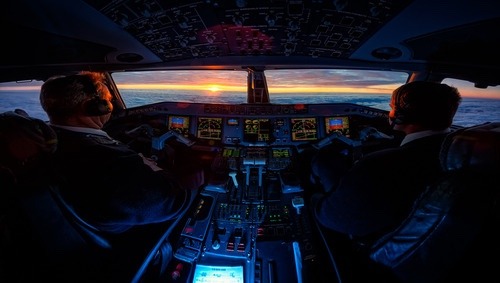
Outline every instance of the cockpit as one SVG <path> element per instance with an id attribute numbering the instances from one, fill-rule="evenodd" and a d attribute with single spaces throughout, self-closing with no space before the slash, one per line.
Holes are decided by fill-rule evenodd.
<path id="1" fill-rule="evenodd" d="M 41 121 L 33 128 L 27 124 L 0 126 L 0 145 L 27 154 L 30 143 L 2 141 L 6 128 L 32 136 L 50 121 L 39 100 L 41 87 L 49 78 L 91 71 L 102 75 L 112 97 L 99 97 L 99 87 L 88 92 L 99 107 L 105 102 L 104 112 L 80 104 L 82 111 L 102 127 L 113 144 L 124 144 L 142 154 L 132 154 L 137 164 L 184 178 L 191 167 L 202 168 L 204 183 L 191 194 L 181 190 L 183 203 L 173 219 L 136 226 L 121 239 L 88 224 L 58 190 L 62 176 L 52 176 L 55 166 L 43 166 L 25 183 L 19 183 L 16 168 L 39 158 L 8 159 L 0 147 L 0 236 L 0 282 L 12 275 L 17 282 L 62 281 L 155 283 L 159 282 L 330 283 L 372 282 L 414 282 L 439 283 L 466 280 L 477 282 L 498 278 L 497 270 L 500 263 L 498 185 L 500 110 L 499 0 L 308 1 L 298 0 L 267 1 L 223 0 L 127 0 L 113 1 L 91 0 L 2 1 L 3 59 L 0 63 L 0 114 Z M 367 197 L 385 213 L 361 214 L 364 202 L 346 201 L 334 207 L 343 213 L 350 208 L 360 217 L 350 222 L 365 228 L 373 222 L 371 216 L 401 221 L 387 233 L 370 243 L 323 225 L 332 217 L 331 208 L 320 217 L 312 195 L 319 191 L 326 200 L 342 175 L 374 151 L 399 149 L 404 137 L 393 117 L 397 110 L 390 106 L 393 90 L 410 82 L 441 83 L 458 89 L 462 98 L 450 127 L 441 130 L 445 141 L 409 151 L 408 167 L 386 158 L 377 161 L 369 179 L 355 173 L 353 179 L 382 184 Z M 132 191 L 148 182 L 111 165 L 95 171 L 95 160 L 73 170 L 74 155 L 62 153 L 70 161 L 59 167 L 77 178 L 80 191 L 98 191 L 86 200 L 92 210 L 98 206 L 102 188 L 120 189 L 140 182 Z M 435 168 L 440 181 L 420 186 L 421 177 L 408 184 L 405 173 L 428 169 Z M 428 116 L 439 95 L 432 95 L 420 101 L 430 124 L 439 120 L 439 110 Z M 116 178 L 97 178 L 110 183 L 94 182 L 86 176 L 116 168 Z M 403 219 L 394 217 L 389 209 L 404 202 L 408 211 L 401 209 Z M 142 190 L 126 200 L 132 203 L 149 195 Z M 456 104 L 453 98 L 441 108 L 454 113 Z M 418 194 L 407 193 L 408 187 L 418 183 Z M 77 145 L 72 153 L 82 153 L 82 161 L 89 157 Z M 53 135 L 43 136 L 38 141 L 54 143 Z M 440 158 L 422 160 L 431 152 Z M 165 193 L 163 182 L 155 192 Z M 150 205 L 141 212 L 153 213 Z"/>
<path id="2" fill-rule="evenodd" d="M 147 154 L 165 167 L 175 166 L 175 159 L 193 157 L 205 167 L 206 184 L 190 208 L 169 234 L 168 239 L 172 246 L 173 259 L 164 275 L 167 281 L 188 282 L 298 282 L 316 277 L 326 263 L 333 264 L 307 204 L 310 192 L 303 180 L 308 172 L 308 152 L 313 152 L 333 143 L 353 162 L 364 154 L 377 148 L 396 146 L 400 140 L 398 134 L 392 130 L 388 121 L 388 111 L 355 103 L 272 103 L 264 74 L 260 73 L 257 81 L 249 79 L 246 103 L 204 103 L 187 101 L 157 102 L 143 106 L 131 107 L 114 113 L 112 120 L 104 127 L 109 134 Z M 329 268 L 331 274 L 316 282 L 331 282 L 335 268 Z"/>
<path id="3" fill-rule="evenodd" d="M 206 181 L 180 217 L 155 229 L 153 238 L 134 248 L 132 268 L 121 274 L 135 282 L 339 282 L 345 279 L 343 261 L 331 248 L 332 235 L 327 235 L 314 218 L 310 201 L 311 194 L 323 185 L 312 179 L 311 157 L 326 148 L 333 149 L 345 164 L 330 175 L 338 175 L 364 155 L 376 150 L 397 147 L 402 139 L 401 133 L 394 131 L 389 121 L 388 113 L 391 91 L 409 78 L 407 73 L 383 71 L 343 70 L 276 70 L 258 71 L 251 68 L 243 71 L 175 71 L 113 72 L 108 74 L 109 87 L 114 96 L 111 120 L 103 128 L 108 134 L 147 156 L 164 169 L 175 169 L 181 164 L 191 163 L 202 166 Z M 356 74 L 363 81 L 370 77 L 370 84 L 358 89 L 351 89 Z M 321 80 L 329 86 L 325 90 L 307 82 L 312 78 L 316 82 L 326 74 L 330 75 Z M 472 123 L 472 114 L 466 111 L 456 116 Z M 452 126 L 454 132 L 465 127 L 459 123 Z M 37 114 L 37 109 L 29 109 L 29 114 Z M 299 81 L 302 87 L 296 89 L 294 82 Z M 387 85 L 388 77 L 393 82 Z M 38 99 L 38 92 L 32 95 Z"/>

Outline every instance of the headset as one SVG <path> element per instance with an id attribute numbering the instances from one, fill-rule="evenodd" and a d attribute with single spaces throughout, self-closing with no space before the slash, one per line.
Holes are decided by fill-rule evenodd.
<path id="1" fill-rule="evenodd" d="M 99 116 L 108 114 L 112 112 L 112 108 L 111 104 L 108 100 L 100 98 L 98 94 L 96 93 L 93 98 L 87 101 L 84 106 L 86 116 Z"/>
<path id="2" fill-rule="evenodd" d="M 415 121 L 415 114 L 411 112 L 413 112 L 412 105 L 406 101 L 405 103 L 405 107 L 403 109 L 401 106 L 401 90 L 398 90 L 398 93 L 396 93 L 394 104 L 394 116 L 395 117 L 391 118 L 391 123 L 396 124 L 400 124 L 411 123 Z"/>
<path id="3" fill-rule="evenodd" d="M 112 112 L 113 107 L 109 101 L 100 97 L 97 91 L 97 89 L 91 81 L 85 82 L 81 81 L 84 85 L 84 92 L 93 94 L 92 98 L 84 103 L 84 113 L 88 116 L 99 116 L 108 114 Z"/>

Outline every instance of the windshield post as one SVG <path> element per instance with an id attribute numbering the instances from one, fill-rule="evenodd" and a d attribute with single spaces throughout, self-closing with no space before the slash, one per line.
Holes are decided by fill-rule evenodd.
<path id="1" fill-rule="evenodd" d="M 263 70 L 257 70 L 252 67 L 248 68 L 247 93 L 247 103 L 270 103 L 268 89 L 265 75 Z"/>

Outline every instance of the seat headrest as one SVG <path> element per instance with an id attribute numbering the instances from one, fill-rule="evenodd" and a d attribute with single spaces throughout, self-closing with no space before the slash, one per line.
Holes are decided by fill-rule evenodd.
<path id="1" fill-rule="evenodd" d="M 458 130 L 448 135 L 443 144 L 441 151 L 441 162 L 442 168 L 446 171 L 451 171 L 465 169 L 481 172 L 499 172 L 500 166 L 500 121 L 493 123 L 488 123 Z"/>
<path id="2" fill-rule="evenodd" d="M 4 112 L 0 114 L 0 166 L 8 168 L 16 174 L 18 170 L 22 170 L 31 166 L 30 162 L 33 162 L 40 157 L 54 152 L 57 145 L 57 138 L 55 132 L 44 121 L 30 117 L 22 110 Z"/>

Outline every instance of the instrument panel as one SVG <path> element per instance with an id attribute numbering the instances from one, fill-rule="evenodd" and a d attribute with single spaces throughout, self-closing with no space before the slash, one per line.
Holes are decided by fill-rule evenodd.
<path id="1" fill-rule="evenodd" d="M 297 145 L 316 142 L 334 133 L 353 139 L 359 138 L 359 131 L 368 126 L 375 127 L 383 131 L 390 131 L 387 111 L 377 109 L 354 104 L 341 103 L 325 104 L 308 104 L 286 105 L 264 104 L 260 105 L 250 104 L 239 104 L 235 105 L 165 102 L 146 106 L 129 109 L 116 115 L 114 120 L 124 116 L 140 116 L 145 120 L 151 119 L 155 121 L 155 126 L 161 132 L 174 130 L 187 138 L 191 138 L 202 144 L 220 146 L 234 144 L 249 146 L 274 145 Z"/>
<path id="2" fill-rule="evenodd" d="M 302 105 L 248 104 L 228 105 L 166 102 L 130 109 L 115 115 L 105 129 L 109 134 L 126 129 L 146 129 L 155 150 L 161 150 L 166 139 L 174 136 L 188 146 L 190 151 L 205 157 L 205 184 L 186 213 L 175 227 L 169 239 L 172 249 L 173 259 L 166 268 L 164 282 L 190 283 L 195 282 L 311 282 L 326 283 L 336 282 L 335 268 L 330 256 L 322 243 L 321 237 L 307 203 L 307 186 L 301 179 L 304 167 L 299 160 L 301 146 L 309 144 L 317 146 L 327 144 L 332 137 L 354 142 L 349 145 L 360 144 L 362 130 L 367 127 L 374 127 L 382 131 L 390 131 L 387 112 L 354 104 L 316 104 Z"/>

